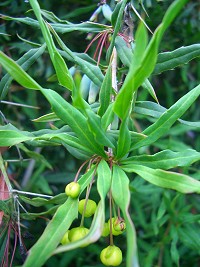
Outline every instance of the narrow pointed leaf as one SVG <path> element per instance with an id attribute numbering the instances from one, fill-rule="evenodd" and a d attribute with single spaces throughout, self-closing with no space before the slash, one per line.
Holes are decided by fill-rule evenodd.
<path id="1" fill-rule="evenodd" d="M 110 97 L 112 89 L 112 79 L 111 72 L 111 68 L 110 66 L 107 70 L 106 74 L 103 81 L 101 88 L 100 87 L 99 98 L 100 106 L 98 112 L 99 116 L 101 116 L 102 117 L 106 111 L 109 105 L 110 101 Z"/>
<path id="2" fill-rule="evenodd" d="M 136 173 L 144 179 L 149 182 L 160 187 L 171 189 L 175 190 L 181 193 L 200 193 L 200 181 L 194 179 L 189 176 L 179 173 L 172 172 L 166 171 L 159 169 L 153 169 L 145 166 L 139 165 L 133 165 L 129 168 L 124 167 L 123 169 L 127 172 L 132 172 Z"/>
<path id="3" fill-rule="evenodd" d="M 30 89 L 39 90 L 41 89 L 40 85 L 29 76 L 16 62 L 7 56 L 2 52 L 0 50 L 0 63 L 13 78 L 20 84 L 24 87 Z"/>
<path id="4" fill-rule="evenodd" d="M 144 81 L 149 77 L 152 72 L 154 68 L 156 63 L 159 44 L 163 35 L 165 31 L 169 26 L 173 20 L 187 1 L 188 0 L 178 0 L 173 2 L 167 11 L 164 17 L 162 22 L 155 32 L 146 50 L 143 58 L 140 65 L 136 68 L 132 64 L 130 69 L 122 87 L 115 101 L 114 110 L 121 119 L 126 118 L 130 109 L 132 100 L 133 98 L 133 94 Z"/>
<path id="5" fill-rule="evenodd" d="M 200 152 L 196 152 L 198 151 L 191 149 L 189 149 L 184 151 L 178 152 L 174 152 L 170 150 L 164 150 L 153 155 L 143 155 L 130 157 L 120 162 L 123 164 L 123 167 L 128 168 L 132 165 L 143 165 L 152 168 L 157 169 L 155 168 L 163 169 L 167 170 L 178 166 L 188 166 L 195 162 L 200 160 Z"/>
<path id="6" fill-rule="evenodd" d="M 146 139 L 139 142 L 135 144 L 133 144 L 132 149 L 134 149 L 138 148 L 142 146 L 148 145 L 154 142 L 167 132 L 177 119 L 181 117 L 192 104 L 198 97 L 200 94 L 200 85 L 199 85 L 193 89 L 176 102 L 173 106 L 163 113 L 163 114 L 156 122 L 146 129 L 143 133 L 144 134 L 148 136 Z"/>
<path id="7" fill-rule="evenodd" d="M 32 49 L 27 52 L 21 58 L 16 61 L 16 63 L 20 65 L 22 69 L 26 70 L 24 71 L 28 70 L 31 65 L 44 53 L 46 46 L 45 44 L 40 47 L 35 49 Z M 2 79 L 0 83 L 0 99 L 3 99 L 7 94 L 11 83 L 13 79 L 10 74 L 6 74 Z"/>
<path id="8" fill-rule="evenodd" d="M 55 214 L 53 218 L 46 227 L 44 232 L 39 239 L 31 249 L 25 262 L 22 266 L 26 267 L 38 266 L 37 267 L 43 266 L 46 261 L 52 254 L 52 253 L 56 248 L 62 238 L 64 234 L 70 226 L 73 221 L 78 215 L 78 199 L 73 199 L 69 198 L 64 204 L 59 207 Z"/>
<path id="9" fill-rule="evenodd" d="M 83 115 L 75 108 L 63 99 L 60 95 L 53 91 L 49 89 L 41 89 L 42 93 L 43 93 L 50 103 L 52 107 L 52 109 L 58 117 L 71 127 L 71 128 L 76 134 L 81 142 L 82 142 L 96 153 L 105 156 L 105 153 L 102 147 L 97 144 L 92 134 L 88 128 L 87 121 L 84 115 Z"/>
<path id="10" fill-rule="evenodd" d="M 40 7 L 37 1 L 35 0 L 30 0 L 30 3 L 37 18 L 40 25 L 41 30 L 48 48 L 52 62 L 54 66 L 57 76 L 59 83 L 64 86 L 70 90 L 72 90 L 72 89 L 74 85 L 72 77 L 70 73 L 64 60 L 57 50 L 52 37 L 50 31 L 47 26 L 42 17 Z"/>
<path id="11" fill-rule="evenodd" d="M 129 213 L 128 211 L 130 200 L 129 180 L 127 176 L 123 170 L 118 166 L 114 164 L 113 168 L 112 185 L 111 191 L 112 189 L 112 195 L 115 202 L 120 208 L 122 210 L 124 219 L 125 219 L 126 224 L 127 242 L 127 259 L 126 266 L 139 267 L 137 251 L 136 236 L 136 234 L 134 226 Z"/>
<path id="12" fill-rule="evenodd" d="M 119 159 L 126 155 L 129 151 L 131 143 L 131 135 L 128 128 L 127 121 L 128 120 L 123 120 L 120 126 L 119 135 L 119 136 L 117 148 L 117 152 L 116 159 Z"/>
<path id="13" fill-rule="evenodd" d="M 153 74 L 156 75 L 168 70 L 171 70 L 179 66 L 187 63 L 193 59 L 197 57 L 200 57 L 200 44 L 193 44 L 193 45 L 182 47 L 170 52 L 166 52 L 158 54 L 158 58 L 157 61 Z"/>

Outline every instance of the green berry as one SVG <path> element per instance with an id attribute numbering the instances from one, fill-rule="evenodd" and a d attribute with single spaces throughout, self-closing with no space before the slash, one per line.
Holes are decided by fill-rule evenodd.
<path id="1" fill-rule="evenodd" d="M 109 245 L 109 246 L 103 249 L 100 254 L 100 258 L 102 263 L 106 266 L 119 266 L 121 264 L 122 260 L 122 253 L 119 247 L 112 245 L 114 246 Z"/>
<path id="2" fill-rule="evenodd" d="M 85 213 L 84 210 L 86 199 L 81 199 L 83 200 L 79 201 L 78 210 L 80 214 L 83 214 L 83 211 L 84 213 L 84 217 L 90 217 L 95 213 L 97 206 L 96 204 L 93 200 L 89 199 L 87 201 L 86 207 L 85 209 Z"/>
<path id="3" fill-rule="evenodd" d="M 72 182 L 70 183 L 65 187 L 65 191 L 66 195 L 71 197 L 73 198 L 77 198 L 80 193 L 80 185 L 76 182 Z"/>
<path id="4" fill-rule="evenodd" d="M 126 228 L 126 224 L 124 220 L 120 218 L 120 220 L 117 216 L 113 222 L 113 226 L 114 230 L 118 231 L 122 231 L 123 232 Z"/>
<path id="5" fill-rule="evenodd" d="M 68 237 L 70 242 L 74 242 L 79 240 L 83 238 L 88 234 L 89 230 L 88 228 L 82 227 L 75 227 L 77 228 L 72 228 L 69 232 Z M 86 244 L 85 244 L 80 247 L 82 247 L 86 246 Z"/>
<path id="6" fill-rule="evenodd" d="M 68 235 L 69 235 L 69 229 L 64 235 L 60 242 L 62 245 L 66 245 L 66 244 L 70 243 Z"/>
<path id="7" fill-rule="evenodd" d="M 112 220 L 112 234 L 115 236 L 117 236 L 123 233 L 123 229 L 122 231 L 121 228 L 117 226 L 119 225 L 117 224 L 115 225 L 115 221 L 119 219 L 117 217 L 113 217 Z M 110 229 L 110 218 L 108 221 L 109 231 Z M 117 230 L 115 229 L 119 229 L 120 230 Z M 115 226 L 114 228 L 114 224 Z"/>
<path id="8" fill-rule="evenodd" d="M 104 223 L 104 227 L 102 232 L 102 236 L 105 237 L 109 235 L 110 231 L 110 229 L 108 223 Z"/>

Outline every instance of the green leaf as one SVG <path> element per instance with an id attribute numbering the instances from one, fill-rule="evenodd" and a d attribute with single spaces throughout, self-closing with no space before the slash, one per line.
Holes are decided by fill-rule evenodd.
<path id="1" fill-rule="evenodd" d="M 110 104 L 104 114 L 101 119 L 101 125 L 104 130 L 106 130 L 110 124 L 111 124 L 114 119 L 115 113 L 114 115 L 113 108 L 113 103 L 110 103 Z"/>
<path id="2" fill-rule="evenodd" d="M 68 200 L 62 205 L 58 208 L 53 218 L 48 224 L 44 232 L 39 239 L 35 244 L 30 250 L 23 266 L 26 267 L 36 266 L 39 267 L 43 265 L 46 261 L 52 254 L 52 253 L 56 248 L 62 238 L 64 234 L 70 226 L 74 219 L 77 218 L 78 214 L 78 199 L 74 199 L 68 198 Z"/>
<path id="3" fill-rule="evenodd" d="M 144 24 L 140 20 L 140 23 L 137 29 L 135 36 L 135 45 L 132 62 L 131 64 L 133 64 L 133 68 L 135 69 L 140 65 L 147 46 L 148 41 L 148 37 L 147 30 Z"/>
<path id="4" fill-rule="evenodd" d="M 160 105 L 156 103 L 148 101 L 138 101 L 137 103 L 136 101 L 136 106 L 134 107 L 134 111 L 135 113 L 156 118 L 159 118 L 167 109 Z M 187 121 L 180 119 L 177 120 L 182 124 L 192 127 L 200 128 L 200 122 L 195 122 Z"/>
<path id="5" fill-rule="evenodd" d="M 110 103 L 110 97 L 112 89 L 112 78 L 111 67 L 109 66 L 106 72 L 106 74 L 103 81 L 99 94 L 99 98 L 100 106 L 98 111 L 98 115 L 102 117 L 106 111 Z"/>
<path id="6" fill-rule="evenodd" d="M 200 94 L 200 85 L 199 85 L 185 95 L 166 111 L 163 114 L 157 121 L 145 130 L 142 133 L 148 136 L 146 139 L 139 142 L 135 144 L 131 147 L 131 149 L 135 149 L 144 146 L 148 145 L 154 142 L 167 132 L 177 119 L 181 117 L 185 112 L 192 104 L 198 97 Z"/>
<path id="7" fill-rule="evenodd" d="M 28 132 L 8 130 L 4 130 L 5 127 L 0 126 L 0 147 L 2 147 L 7 146 L 7 147 L 15 145 L 28 140 L 34 139 L 34 136 L 33 136 L 29 133 Z"/>
<path id="8" fill-rule="evenodd" d="M 120 126 L 119 135 L 119 137 L 117 146 L 117 150 L 116 159 L 119 159 L 126 155 L 129 151 L 131 143 L 131 135 L 128 128 L 127 121 L 128 120 L 123 120 Z"/>
<path id="9" fill-rule="evenodd" d="M 93 133 L 95 139 L 98 144 L 101 145 L 113 148 L 115 148 L 114 146 L 104 131 L 101 126 L 101 120 L 99 116 L 97 115 L 92 111 L 87 109 L 86 111 L 87 115 L 87 119 L 89 128 L 91 132 L 92 133 Z"/>
<path id="10" fill-rule="evenodd" d="M 40 198 L 42 197 L 37 197 L 29 198 L 23 195 L 20 195 L 19 197 L 21 201 L 22 199 L 22 201 L 35 207 L 38 207 L 51 204 L 61 204 L 65 203 L 65 202 L 67 199 L 67 195 L 65 193 L 61 193 L 61 194 L 55 196 L 50 199 Z"/>
<path id="11" fill-rule="evenodd" d="M 124 11 L 127 1 L 128 0 L 124 0 L 117 4 L 117 5 L 114 11 L 113 12 L 111 19 L 112 25 L 114 24 L 114 30 L 111 41 L 110 45 L 107 51 L 107 55 L 106 56 L 109 61 L 110 58 L 114 47 L 115 41 L 115 39 L 120 29 L 122 23 L 122 19 Z"/>
<path id="12" fill-rule="evenodd" d="M 153 74 L 156 75 L 161 73 L 167 70 L 171 70 L 181 65 L 186 64 L 193 59 L 197 57 L 200 57 L 200 44 L 194 44 L 189 46 L 183 47 L 181 47 L 175 50 L 170 52 L 166 52 L 158 54 L 158 58 L 157 61 Z"/>
<path id="13" fill-rule="evenodd" d="M 0 51 L 0 63 L 13 78 L 20 84 L 24 87 L 30 89 L 39 90 L 41 89 L 40 85 L 29 76 L 17 63 Z"/>
<path id="14" fill-rule="evenodd" d="M 45 134 L 37 137 L 35 140 L 43 140 L 52 141 L 56 143 L 62 144 L 63 145 L 67 145 L 74 148 L 78 149 L 78 150 L 86 152 L 89 155 L 87 156 L 91 156 L 93 155 L 93 151 L 91 150 L 86 146 L 82 145 L 82 144 L 77 137 L 75 137 L 67 133 L 57 133 L 53 134 Z"/>
<path id="15" fill-rule="evenodd" d="M 38 48 L 29 50 L 28 52 L 24 54 L 21 58 L 16 61 L 16 63 L 20 65 L 25 71 L 29 69 L 32 64 L 44 53 L 46 46 L 45 44 Z M 8 74 L 6 74 L 2 79 L 0 83 L 0 99 L 4 99 L 7 94 L 9 90 L 11 82 L 12 82 L 13 78 Z"/>
<path id="16" fill-rule="evenodd" d="M 187 224 L 179 228 L 178 229 L 178 233 L 180 241 L 184 243 L 186 246 L 194 251 L 197 251 L 199 255 L 200 251 L 200 247 L 199 246 L 200 242 L 199 229 L 199 225 L 197 228 L 195 225 L 191 225 Z"/>
<path id="17" fill-rule="evenodd" d="M 128 47 L 127 44 L 123 38 L 119 36 L 118 35 L 115 39 L 115 45 L 117 52 L 118 55 L 123 64 L 124 65 L 128 67 L 130 67 L 132 58 L 133 57 L 133 53 L 131 49 L 131 48 Z"/>
<path id="18" fill-rule="evenodd" d="M 118 166 L 114 164 L 113 168 L 112 185 L 111 189 L 112 191 L 112 196 L 116 204 L 119 206 L 123 213 L 124 218 L 126 223 L 127 241 L 127 260 L 126 265 L 129 266 L 135 267 L 139 267 L 137 251 L 136 238 L 136 234 L 134 226 L 128 211 L 130 200 L 129 180 L 127 176 L 123 170 Z"/>
<path id="19" fill-rule="evenodd" d="M 105 153 L 102 147 L 98 145 L 94 139 L 93 135 L 88 128 L 87 121 L 85 117 L 75 108 L 63 99 L 60 95 L 53 91 L 49 89 L 41 89 L 42 92 L 46 98 L 47 98 L 51 105 L 53 110 L 57 116 L 70 126 L 73 131 L 74 131 L 81 142 L 95 153 L 105 156 Z"/>
<path id="20" fill-rule="evenodd" d="M 56 115 L 56 114 L 52 112 L 53 113 L 46 114 L 40 117 L 33 120 L 31 121 L 38 122 L 51 122 L 60 120 Z"/>
<path id="21" fill-rule="evenodd" d="M 144 179 L 149 182 L 160 187 L 172 189 L 182 193 L 200 193 L 200 181 L 198 181 L 186 175 L 178 173 L 166 171 L 159 169 L 153 169 L 145 166 L 132 164 L 131 167 L 123 167 L 123 170 L 127 172 L 132 172 L 136 173 Z"/>
<path id="22" fill-rule="evenodd" d="M 30 0 L 30 3 L 37 18 L 43 35 L 49 51 L 51 59 L 55 69 L 59 83 L 64 86 L 70 90 L 72 90 L 74 85 L 74 83 L 71 75 L 64 60 L 57 50 L 52 37 L 50 31 L 47 26 L 47 25 L 42 18 L 40 7 L 37 1 L 35 0 Z"/>
<path id="23" fill-rule="evenodd" d="M 39 267 L 43 265 L 46 261 L 52 254 L 60 242 L 60 241 L 65 233 L 69 228 L 74 219 L 78 217 L 78 199 L 68 198 L 66 202 L 58 208 L 54 216 L 47 226 L 44 232 L 39 239 L 31 249 L 25 262 L 23 267 L 35 266 Z M 81 191 L 82 193 L 90 182 L 93 176 L 94 166 L 89 171 L 80 178 L 78 182 L 81 187 Z M 98 226 L 98 223 L 94 225 Z M 100 211 L 100 216 L 102 215 Z"/>
<path id="24" fill-rule="evenodd" d="M 84 245 L 88 245 L 97 241 L 101 236 L 105 219 L 104 220 L 105 213 L 104 209 L 104 205 L 102 201 L 100 201 L 95 212 L 94 218 L 93 219 L 92 224 L 87 235 L 83 238 L 77 241 L 69 243 L 70 244 L 59 246 L 53 253 L 53 254 L 57 254 L 63 252 L 69 251 Z"/>
<path id="25" fill-rule="evenodd" d="M 104 77 L 99 67 L 94 65 L 80 57 L 78 54 L 72 52 L 64 43 L 60 38 L 54 29 L 51 27 L 50 29 L 55 37 L 57 41 L 60 46 L 66 53 L 69 58 L 69 60 L 73 61 L 74 63 L 79 65 L 80 69 L 98 86 L 101 86 Z"/>
<path id="26" fill-rule="evenodd" d="M 133 59 L 133 65 L 132 63 L 127 76 L 121 89 L 116 99 L 114 106 L 114 110 L 121 119 L 126 118 L 130 109 L 134 93 L 143 82 L 149 77 L 153 70 L 156 63 L 157 57 L 158 47 L 161 40 L 162 36 L 167 28 L 171 23 L 176 16 L 187 1 L 185 0 L 177 0 L 172 3 L 165 15 L 162 22 L 155 32 L 145 52 L 140 64 L 135 69 L 134 62 L 134 56 Z"/>
<path id="27" fill-rule="evenodd" d="M 104 201 L 106 196 L 110 189 L 111 185 L 111 171 L 106 161 L 102 159 L 98 165 L 97 171 L 98 175 L 97 182 L 97 189 L 102 201 Z"/>
<path id="28" fill-rule="evenodd" d="M 152 168 L 157 169 L 155 168 L 163 169 L 167 170 L 178 166 L 188 166 L 195 162 L 200 160 L 200 152 L 196 152 L 198 151 L 191 149 L 189 149 L 184 151 L 178 152 L 174 152 L 170 150 L 164 150 L 153 155 L 143 155 L 130 157 L 124 160 L 119 161 L 123 164 L 123 167 L 128 168 L 132 166 L 130 165 L 143 165 Z"/>

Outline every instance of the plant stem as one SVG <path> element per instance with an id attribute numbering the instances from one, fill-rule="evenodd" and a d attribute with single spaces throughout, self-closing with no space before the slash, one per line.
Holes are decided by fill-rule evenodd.
<path id="1" fill-rule="evenodd" d="M 110 189 L 109 196 L 109 206 L 110 220 L 110 245 L 113 246 L 114 244 L 113 240 L 112 227 L 112 194 Z"/>

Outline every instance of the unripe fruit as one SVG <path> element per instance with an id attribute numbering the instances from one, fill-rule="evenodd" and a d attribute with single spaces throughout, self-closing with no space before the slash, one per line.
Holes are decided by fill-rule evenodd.
<path id="1" fill-rule="evenodd" d="M 69 235 L 69 229 L 64 235 L 60 242 L 62 245 L 66 245 L 66 244 L 70 243 L 68 235 Z"/>
<path id="2" fill-rule="evenodd" d="M 70 242 L 74 242 L 79 240 L 83 238 L 88 234 L 89 231 L 90 230 L 84 227 L 75 227 L 77 228 L 72 228 L 69 232 L 68 237 Z M 86 246 L 85 244 L 80 247 L 82 247 Z"/>
<path id="3" fill-rule="evenodd" d="M 101 262 L 106 266 L 119 266 L 121 264 L 122 260 L 122 253 L 119 247 L 112 245 L 112 246 L 110 245 L 101 251 L 100 256 Z"/>
<path id="4" fill-rule="evenodd" d="M 113 217 L 112 220 L 112 233 L 114 236 L 118 236 L 118 235 L 122 234 L 126 227 L 125 223 L 122 219 L 121 221 L 118 217 Z M 110 229 L 110 218 L 108 221 L 109 231 Z"/>
<path id="5" fill-rule="evenodd" d="M 104 227 L 102 232 L 102 236 L 105 237 L 109 235 L 110 231 L 110 229 L 108 223 L 104 223 Z"/>
<path id="6" fill-rule="evenodd" d="M 77 198 L 80 193 L 80 185 L 76 182 L 72 182 L 70 183 L 65 187 L 65 191 L 66 195 L 71 197 L 73 198 Z"/>
<path id="7" fill-rule="evenodd" d="M 97 205 L 96 204 L 93 200 L 88 199 L 87 202 L 84 214 L 84 217 L 90 217 L 95 213 Z M 79 201 L 78 208 L 79 213 L 82 214 L 83 214 L 84 209 L 85 205 L 86 199 L 81 199 L 83 200 Z"/>
<path id="8" fill-rule="evenodd" d="M 113 226 L 114 230 L 118 231 L 122 231 L 123 232 L 126 228 L 126 224 L 124 220 L 123 219 L 119 219 L 117 216 L 113 222 Z"/>

